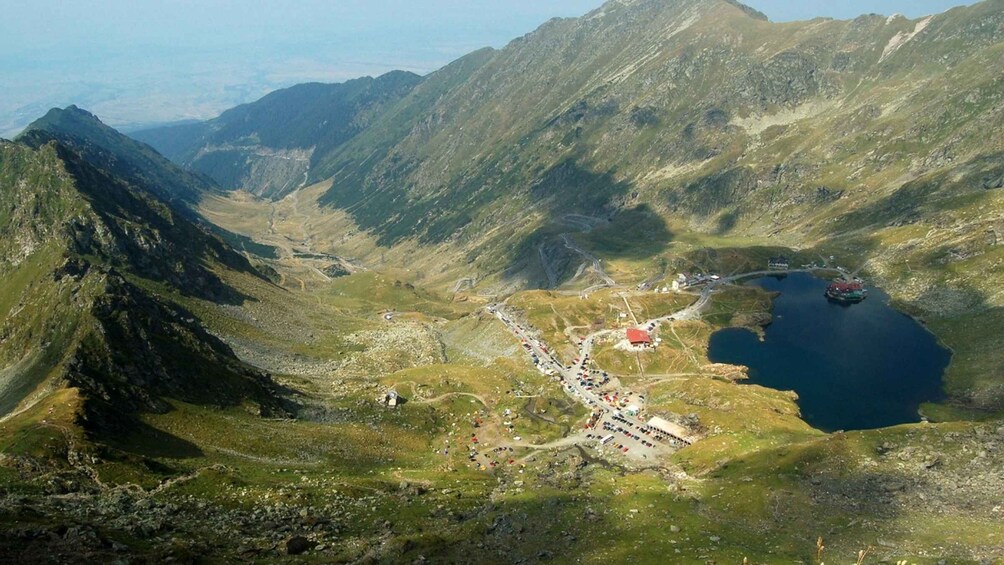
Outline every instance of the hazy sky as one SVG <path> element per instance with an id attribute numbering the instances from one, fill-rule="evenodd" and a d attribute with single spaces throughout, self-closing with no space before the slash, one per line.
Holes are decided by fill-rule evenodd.
<path id="1" fill-rule="evenodd" d="M 19 0 L 0 0 L 0 135 L 9 135 L 51 107 L 74 103 L 91 110 L 114 125 L 209 117 L 228 107 L 257 98 L 274 89 L 305 81 L 337 81 L 401 68 L 425 74 L 466 53 L 486 45 L 500 47 L 552 17 L 581 15 L 603 4 L 600 0 Z M 847 18 L 864 13 L 903 13 L 911 17 L 946 10 L 960 0 L 748 0 L 749 4 L 778 21 L 824 16 Z"/>

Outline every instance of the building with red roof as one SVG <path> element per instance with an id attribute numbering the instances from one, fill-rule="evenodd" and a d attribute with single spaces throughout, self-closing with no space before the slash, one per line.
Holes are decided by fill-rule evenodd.
<path id="1" fill-rule="evenodd" d="M 627 339 L 632 345 L 639 346 L 647 346 L 652 344 L 652 339 L 648 332 L 639 329 L 631 328 L 627 330 Z"/>

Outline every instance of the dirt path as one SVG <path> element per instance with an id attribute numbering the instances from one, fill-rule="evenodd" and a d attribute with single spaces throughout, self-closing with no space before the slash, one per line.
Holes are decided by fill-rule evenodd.
<path id="1" fill-rule="evenodd" d="M 622 298 L 633 321 L 636 326 L 638 325 L 638 321 L 629 302 L 624 294 L 621 294 L 621 298 Z"/>
<path id="2" fill-rule="evenodd" d="M 525 448 L 535 450 L 559 449 L 592 441 L 579 434 L 564 437 L 558 440 L 543 444 L 526 444 L 518 442 L 514 443 L 500 443 L 499 447 Z"/>
<path id="3" fill-rule="evenodd" d="M 699 377 L 704 375 L 697 373 L 682 373 L 677 375 L 647 375 L 647 382 L 646 382 L 635 387 L 639 390 L 647 390 L 660 384 L 685 380 L 691 377 Z"/>
<path id="4" fill-rule="evenodd" d="M 419 395 L 417 391 L 417 383 L 413 381 L 402 381 L 397 385 L 393 385 L 389 388 L 395 389 L 399 385 L 407 384 L 411 390 L 412 396 L 406 401 L 418 404 L 431 404 L 455 396 L 466 396 L 475 399 L 485 406 L 489 405 L 483 396 L 475 393 L 461 392 L 458 391 L 445 393 L 431 398 L 424 398 Z"/>
<path id="5" fill-rule="evenodd" d="M 206 446 L 210 449 L 223 454 L 264 464 L 275 465 L 280 466 L 315 465 L 322 461 L 316 459 L 312 460 L 301 460 L 274 458 L 255 455 L 243 453 L 235 450 L 214 446 Z"/>
<path id="6" fill-rule="evenodd" d="M 472 398 L 478 401 L 483 405 L 488 406 L 488 404 L 482 396 L 474 393 L 460 392 L 448 392 L 435 397 L 426 399 L 424 398 L 418 398 L 410 401 L 419 404 L 432 404 L 451 397 L 458 396 L 464 396 Z"/>
<path id="7" fill-rule="evenodd" d="M 203 473 L 210 470 L 217 471 L 227 471 L 228 469 L 225 465 L 215 464 L 206 467 L 202 467 L 192 472 L 165 481 L 153 489 L 146 493 L 150 496 L 155 495 L 176 485 L 196 479 Z"/>
<path id="8" fill-rule="evenodd" d="M 701 363 L 693 352 L 692 348 L 685 342 L 682 339 L 679 335 L 676 330 L 675 325 L 670 324 L 670 329 L 672 333 L 675 338 L 680 344 L 682 348 L 687 355 L 695 366 L 699 367 Z"/>

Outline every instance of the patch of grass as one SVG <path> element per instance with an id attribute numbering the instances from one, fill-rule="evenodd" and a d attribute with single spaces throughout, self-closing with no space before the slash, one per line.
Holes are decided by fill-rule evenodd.
<path id="1" fill-rule="evenodd" d="M 454 303 L 445 297 L 431 291 L 417 287 L 410 283 L 375 272 L 370 271 L 336 279 L 325 293 L 328 301 L 333 307 L 350 309 L 358 313 L 374 313 L 387 310 L 406 312 L 414 311 L 440 318 L 455 319 L 472 311 L 476 306 L 469 303 Z"/>
<path id="2" fill-rule="evenodd" d="M 83 431 L 76 425 L 81 408 L 82 402 L 77 390 L 64 388 L 54 392 L 42 399 L 32 407 L 16 415 L 0 424 L 0 453 L 18 456 L 27 456 L 59 463 L 72 442 L 82 449 L 85 443 Z"/>

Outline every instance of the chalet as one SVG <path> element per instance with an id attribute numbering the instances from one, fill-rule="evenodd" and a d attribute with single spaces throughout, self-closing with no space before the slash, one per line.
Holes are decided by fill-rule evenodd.
<path id="1" fill-rule="evenodd" d="M 773 270 L 788 270 L 790 267 L 790 262 L 788 258 L 783 256 L 778 256 L 769 258 L 768 263 L 768 269 Z"/>
<path id="2" fill-rule="evenodd" d="M 648 332 L 639 329 L 631 328 L 627 330 L 627 339 L 631 345 L 636 346 L 648 347 L 652 345 L 652 339 Z"/>

